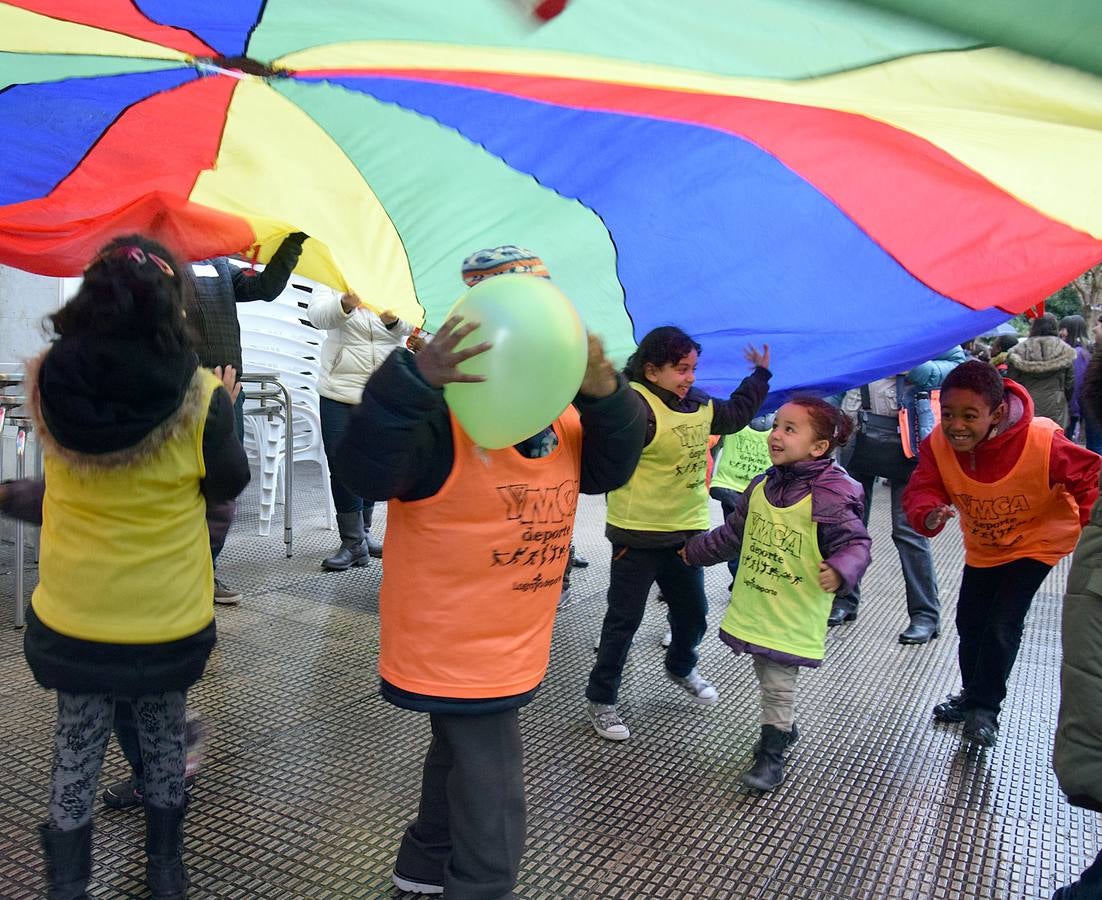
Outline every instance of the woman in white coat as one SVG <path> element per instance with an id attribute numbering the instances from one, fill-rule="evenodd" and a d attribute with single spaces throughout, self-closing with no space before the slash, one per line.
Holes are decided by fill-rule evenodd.
<path id="1" fill-rule="evenodd" d="M 387 310 L 378 315 L 365 307 L 353 292 L 339 297 L 332 291 L 320 291 L 310 300 L 307 317 L 314 326 L 327 332 L 322 348 L 321 373 L 318 384 L 323 445 L 331 470 L 333 457 L 345 433 L 350 412 L 360 401 L 365 383 L 391 352 L 404 345 L 414 331 L 414 326 L 399 319 Z M 331 474 L 330 483 L 341 542 L 336 552 L 322 561 L 323 569 L 341 572 L 353 566 L 366 566 L 370 557 L 382 557 L 383 545 L 369 535 L 373 504 L 364 500 Z"/>

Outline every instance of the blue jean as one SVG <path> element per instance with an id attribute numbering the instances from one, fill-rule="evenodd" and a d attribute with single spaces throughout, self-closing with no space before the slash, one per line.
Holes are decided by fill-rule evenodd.
<path id="1" fill-rule="evenodd" d="M 907 482 L 893 479 L 890 483 L 891 497 L 892 537 L 900 558 L 905 584 L 907 610 L 912 622 L 924 621 L 939 625 L 940 607 L 937 584 L 928 539 L 915 531 L 907 520 L 902 504 L 902 498 Z M 872 494 L 876 480 L 875 476 L 861 474 L 853 476 L 861 483 L 865 493 L 863 521 L 867 527 L 871 510 Z M 850 595 L 838 597 L 836 603 L 848 604 L 855 610 L 861 601 L 859 585 Z"/>
<path id="2" fill-rule="evenodd" d="M 698 658 L 696 650 L 707 629 L 707 600 L 704 592 L 702 567 L 685 565 L 675 549 L 639 549 L 613 544 L 607 611 L 603 622 L 596 662 L 590 674 L 586 691 L 586 698 L 595 703 L 612 704 L 616 702 L 626 658 L 635 634 L 642 620 L 650 588 L 656 581 L 666 600 L 672 639 L 665 657 L 666 668 L 674 676 L 685 677 L 695 668 Z"/>
<path id="3" fill-rule="evenodd" d="M 330 474 L 330 487 L 335 509 L 338 514 L 363 511 L 365 523 L 370 526 L 372 503 L 367 503 L 332 473 L 334 457 L 347 430 L 348 424 L 354 405 L 341 402 L 325 397 L 320 397 L 320 419 L 324 451 L 329 462 Z"/>
<path id="4" fill-rule="evenodd" d="M 1089 415 L 1084 414 L 1081 421 L 1083 425 L 1085 444 L 1086 448 L 1102 455 L 1102 424 L 1095 423 Z"/>

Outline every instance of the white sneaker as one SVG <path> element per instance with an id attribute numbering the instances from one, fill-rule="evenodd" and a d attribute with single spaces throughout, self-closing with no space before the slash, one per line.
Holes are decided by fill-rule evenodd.
<path id="1" fill-rule="evenodd" d="M 671 645 L 672 641 L 672 633 L 671 629 L 667 627 L 663 636 L 660 643 L 663 648 L 667 648 Z"/>
<path id="2" fill-rule="evenodd" d="M 701 676 L 695 667 L 689 674 L 683 677 L 676 676 L 667 669 L 666 676 L 688 693 L 693 701 L 702 705 L 713 705 L 717 703 L 719 698 L 718 693 L 713 685 Z"/>
<path id="3" fill-rule="evenodd" d="M 400 874 L 395 870 L 392 874 L 392 882 L 400 891 L 417 894 L 428 895 L 442 895 L 444 890 L 443 885 L 421 882 L 406 878 Z"/>
<path id="4" fill-rule="evenodd" d="M 627 740 L 630 736 L 630 731 L 619 715 L 615 705 L 591 702 L 587 704 L 589 718 L 596 733 L 607 740 L 618 741 Z"/>

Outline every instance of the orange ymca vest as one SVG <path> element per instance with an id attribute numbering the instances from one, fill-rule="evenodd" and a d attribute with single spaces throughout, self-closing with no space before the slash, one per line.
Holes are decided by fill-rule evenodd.
<path id="1" fill-rule="evenodd" d="M 1062 486 L 1051 487 L 1049 483 L 1049 463 L 1052 440 L 1058 426 L 1049 419 L 1039 417 L 1031 421 L 1022 454 L 1008 474 L 995 483 L 984 483 L 967 477 L 942 430 L 938 427 L 931 435 L 931 445 L 944 485 L 958 511 L 964 540 L 966 564 L 976 567 L 990 567 L 1023 558 L 1031 558 L 1052 565 L 1074 549 L 1080 533 L 1078 504 Z"/>
<path id="2" fill-rule="evenodd" d="M 560 444 L 549 456 L 529 460 L 511 447 L 499 450 L 479 449 L 451 415 L 455 462 L 445 483 L 434 496 L 412 502 L 388 501 L 385 569 L 380 594 L 380 675 L 385 681 L 405 691 L 434 697 L 484 699 L 510 696 L 534 689 L 542 680 L 548 664 L 553 622 L 569 552 L 579 489 L 582 433 L 578 412 L 571 406 L 553 423 Z"/>

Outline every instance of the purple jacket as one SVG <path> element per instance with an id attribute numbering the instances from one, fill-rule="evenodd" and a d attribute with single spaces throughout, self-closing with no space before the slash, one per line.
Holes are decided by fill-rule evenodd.
<path id="1" fill-rule="evenodd" d="M 843 595 L 850 593 L 859 582 L 870 562 L 871 540 L 863 523 L 864 493 L 860 484 L 846 474 L 830 457 L 771 468 L 753 479 L 738 499 L 734 509 L 723 525 L 706 533 L 692 537 L 685 546 L 685 558 L 692 565 L 710 565 L 739 557 L 750 496 L 756 485 L 765 478 L 765 497 L 773 506 L 788 507 L 812 493 L 812 520 L 817 523 L 818 544 L 824 559 L 840 576 L 842 584 L 837 593 Z"/>
<path id="2" fill-rule="evenodd" d="M 1074 382 L 1075 386 L 1069 405 L 1069 415 L 1076 417 L 1081 416 L 1080 395 L 1084 378 L 1092 356 L 1091 350 L 1080 345 L 1076 349 L 1076 354 L 1073 364 Z"/>

